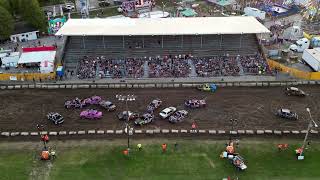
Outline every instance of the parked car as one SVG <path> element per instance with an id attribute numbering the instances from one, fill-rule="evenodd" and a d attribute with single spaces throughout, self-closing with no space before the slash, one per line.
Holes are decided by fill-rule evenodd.
<path id="1" fill-rule="evenodd" d="M 64 120 L 63 116 L 58 113 L 54 112 L 49 112 L 47 115 L 48 120 L 53 122 L 55 125 L 61 124 L 65 121 Z"/>
<path id="2" fill-rule="evenodd" d="M 80 113 L 80 117 L 82 118 L 91 119 L 98 119 L 102 118 L 103 113 L 100 111 L 99 111 L 92 109 L 87 109 L 89 110 L 85 110 Z"/>
<path id="3" fill-rule="evenodd" d="M 190 99 L 192 100 L 188 100 L 185 102 L 185 106 L 191 108 L 198 108 L 205 107 L 206 105 L 206 101 L 204 100 Z"/>
<path id="4" fill-rule="evenodd" d="M 189 113 L 185 110 L 180 110 L 176 112 L 171 116 L 169 118 L 169 122 L 174 123 L 180 122 L 184 120 L 184 119 L 188 114 Z"/>
<path id="5" fill-rule="evenodd" d="M 65 101 L 64 106 L 64 107 L 68 109 L 73 108 L 82 108 L 86 106 L 86 103 L 82 100 L 77 97 L 74 99 Z"/>
<path id="6" fill-rule="evenodd" d="M 124 111 L 122 112 L 121 112 L 117 115 L 118 119 L 124 121 L 128 120 L 128 116 L 129 116 L 129 120 L 133 120 L 139 117 L 139 114 L 138 113 L 134 113 L 130 111 Z"/>
<path id="7" fill-rule="evenodd" d="M 150 113 L 146 113 L 142 115 L 142 116 L 135 120 L 135 124 L 138 125 L 144 125 L 150 123 L 154 120 L 154 115 Z"/>
<path id="8" fill-rule="evenodd" d="M 115 111 L 116 109 L 116 107 L 112 102 L 103 100 L 101 101 L 100 101 L 99 105 L 108 111 Z"/>
<path id="9" fill-rule="evenodd" d="M 298 115 L 296 113 L 292 112 L 288 109 L 279 109 L 276 114 L 278 116 L 282 118 L 290 119 L 295 120 L 299 119 L 298 118 Z"/>
<path id="10" fill-rule="evenodd" d="M 147 112 L 151 112 L 149 113 L 153 112 L 153 111 L 161 106 L 162 102 L 160 99 L 154 99 L 147 107 Z"/>
<path id="11" fill-rule="evenodd" d="M 110 6 L 110 3 L 106 1 L 100 1 L 98 5 L 100 6 L 98 7 L 106 7 Z"/>
<path id="12" fill-rule="evenodd" d="M 299 89 L 295 87 L 287 87 L 285 91 L 286 95 L 291 96 L 302 96 L 302 97 L 306 96 L 306 93 L 300 89 Z"/>
<path id="13" fill-rule="evenodd" d="M 168 117 L 173 114 L 176 110 L 176 108 L 174 107 L 170 107 L 166 108 L 159 113 L 160 116 L 164 119 Z"/>

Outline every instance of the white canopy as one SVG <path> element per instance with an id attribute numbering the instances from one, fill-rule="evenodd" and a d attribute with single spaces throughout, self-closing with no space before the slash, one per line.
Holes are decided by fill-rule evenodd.
<path id="1" fill-rule="evenodd" d="M 36 63 L 39 63 L 47 61 L 53 63 L 55 59 L 56 51 L 35 51 L 33 52 L 26 52 L 22 53 L 18 62 L 18 64 Z"/>
<path id="2" fill-rule="evenodd" d="M 225 34 L 248 34 L 271 33 L 268 29 L 253 17 L 248 17 L 237 16 L 233 17 L 204 17 L 182 18 L 136 18 L 124 19 L 120 18 L 114 19 L 69 19 L 55 35 L 76 36 L 124 36 L 155 35 L 196 35 Z"/>

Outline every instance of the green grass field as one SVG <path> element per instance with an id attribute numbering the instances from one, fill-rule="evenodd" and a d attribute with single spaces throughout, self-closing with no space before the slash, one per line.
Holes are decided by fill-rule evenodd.
<path id="1" fill-rule="evenodd" d="M 179 148 L 176 152 L 173 147 L 174 141 L 161 140 L 142 142 L 144 149 L 140 152 L 134 147 L 129 157 L 125 157 L 121 152 L 125 147 L 125 140 L 107 141 L 81 142 L 79 146 L 74 140 L 72 143 L 60 142 L 51 142 L 56 147 L 57 153 L 57 158 L 52 162 L 44 162 L 37 160 L 35 149 L 40 148 L 39 144 L 33 143 L 34 148 L 28 148 L 24 150 L 0 148 L 0 179 L 52 179 L 67 180 L 71 179 L 82 180 L 92 179 L 141 180 L 184 180 L 188 179 L 197 180 L 211 179 L 212 180 L 220 180 L 224 177 L 231 176 L 238 176 L 240 180 L 313 180 L 320 179 L 320 156 L 318 153 L 320 149 L 320 144 L 315 142 L 311 146 L 306 152 L 306 156 L 304 161 L 298 161 L 295 159 L 294 150 L 299 144 L 291 144 L 288 150 L 279 153 L 276 148 L 276 144 L 272 142 L 251 141 L 241 142 L 238 151 L 246 160 L 248 168 L 245 172 L 238 172 L 226 159 L 220 159 L 219 155 L 224 148 L 224 141 L 179 141 Z M 161 153 L 161 144 L 164 142 L 168 144 L 168 152 L 164 154 Z"/>

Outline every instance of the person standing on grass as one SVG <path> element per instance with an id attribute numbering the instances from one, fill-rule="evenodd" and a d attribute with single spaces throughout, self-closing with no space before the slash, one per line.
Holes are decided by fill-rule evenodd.
<path id="1" fill-rule="evenodd" d="M 141 151 L 142 147 L 142 145 L 141 144 L 137 144 L 138 150 Z"/>
<path id="2" fill-rule="evenodd" d="M 165 144 L 162 144 L 162 152 L 165 153 L 167 148 L 167 144 L 163 143 Z"/>

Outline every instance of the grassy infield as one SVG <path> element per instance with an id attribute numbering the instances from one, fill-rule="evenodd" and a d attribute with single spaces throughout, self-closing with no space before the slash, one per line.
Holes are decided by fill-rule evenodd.
<path id="1" fill-rule="evenodd" d="M 93 179 L 113 179 L 120 180 L 124 179 L 155 180 L 162 180 L 166 179 L 177 180 L 184 180 L 188 179 L 197 180 L 209 179 L 214 180 L 219 180 L 229 175 L 234 176 L 238 176 L 240 180 L 312 180 L 320 179 L 320 156 L 318 153 L 320 149 L 320 144 L 315 143 L 309 148 L 304 161 L 296 161 L 293 150 L 298 144 L 294 144 L 286 151 L 282 152 L 278 152 L 274 143 L 268 142 L 258 142 L 254 141 L 242 142 L 238 150 L 247 161 L 248 169 L 244 172 L 237 172 L 227 160 L 218 158 L 220 153 L 224 147 L 224 142 L 202 141 L 180 141 L 178 152 L 172 148 L 174 141 L 165 141 L 168 145 L 168 151 L 165 155 L 161 153 L 160 140 L 158 144 L 153 143 L 143 144 L 143 149 L 140 153 L 134 148 L 130 157 L 124 157 L 121 152 L 125 146 L 113 145 L 106 143 L 98 143 L 93 146 L 64 147 L 56 150 L 58 158 L 54 161 L 49 174 L 49 179 L 69 180 L 70 179 L 84 180 Z M 46 162 L 36 160 L 36 153 L 29 150 L 19 151 L 18 149 L 9 151 L 1 149 L 0 152 L 0 179 L 28 179 L 35 167 L 47 166 Z M 42 173 L 37 179 L 46 179 Z"/>

